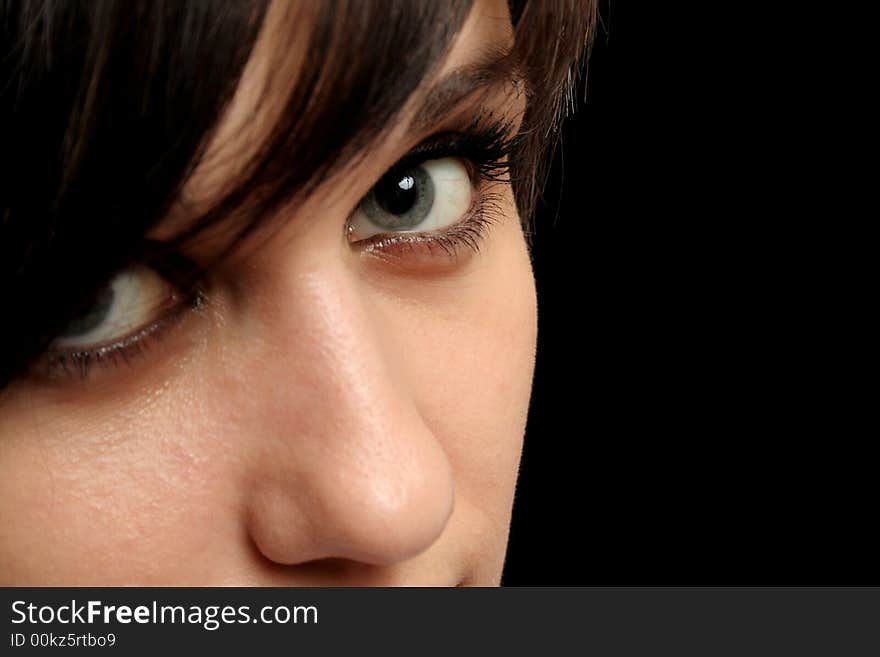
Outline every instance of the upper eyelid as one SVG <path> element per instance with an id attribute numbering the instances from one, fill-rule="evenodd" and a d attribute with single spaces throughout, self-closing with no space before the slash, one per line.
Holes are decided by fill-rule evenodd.
<path id="1" fill-rule="evenodd" d="M 435 121 L 410 123 L 405 131 L 411 138 L 404 138 L 404 149 L 396 151 L 403 154 L 384 170 L 390 171 L 397 167 L 415 165 L 437 153 L 437 147 L 453 139 L 460 139 L 479 134 L 493 128 L 502 133 L 510 143 L 517 139 L 521 122 L 525 112 L 525 106 L 517 108 L 512 112 L 487 93 L 475 99 L 469 95 L 457 98 L 455 102 L 447 105 L 457 107 L 459 111 L 453 112 L 449 109 L 437 115 Z M 360 155 L 353 157 L 348 166 L 342 168 L 343 175 L 350 175 L 363 165 L 363 158 L 370 149 L 364 149 Z M 497 81 L 486 85 L 476 85 L 487 92 L 498 87 Z M 500 82 L 511 82 L 512 78 L 505 78 Z"/>
<path id="2" fill-rule="evenodd" d="M 434 135 L 424 140 L 411 149 L 388 169 L 388 172 L 396 168 L 404 168 L 408 166 L 412 166 L 433 158 L 442 157 L 451 139 L 459 135 L 460 133 L 449 131 Z"/>
<path id="3" fill-rule="evenodd" d="M 424 139 L 408 151 L 391 166 L 386 171 L 417 165 L 429 159 L 444 157 L 460 157 L 468 155 L 461 152 L 461 143 L 470 140 L 478 140 L 482 138 L 481 128 L 473 125 L 470 129 L 458 130 L 446 130 L 432 135 Z M 502 137 L 504 142 L 502 146 L 505 151 L 515 142 L 516 138 L 510 122 L 497 121 L 485 128 L 485 130 L 496 130 Z"/>

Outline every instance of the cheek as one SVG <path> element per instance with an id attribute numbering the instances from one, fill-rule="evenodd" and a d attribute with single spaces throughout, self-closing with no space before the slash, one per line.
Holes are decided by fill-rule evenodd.
<path id="1" fill-rule="evenodd" d="M 169 388 L 160 400 L 154 397 L 149 411 L 93 408 L 86 414 L 43 407 L 40 423 L 22 413 L 5 415 L 0 430 L 0 528 L 0 581 L 5 584 L 114 584 L 210 581 L 211 564 L 197 559 L 215 546 L 218 536 L 232 537 L 232 528 L 219 527 L 223 516 L 212 511 L 223 504 L 223 489 L 210 484 L 218 479 L 217 464 L 199 456 L 190 432 L 178 420 L 186 415 L 183 407 L 176 407 L 171 400 L 182 400 L 182 395 Z"/>
<path id="2" fill-rule="evenodd" d="M 396 341 L 396 365 L 406 371 L 403 378 L 411 383 L 414 400 L 421 416 L 443 446 L 455 470 L 456 501 L 475 506 L 506 537 L 529 403 L 534 365 L 537 325 L 536 294 L 530 260 L 521 231 L 514 216 L 496 228 L 489 246 L 480 254 L 467 276 L 456 282 L 445 281 L 443 286 L 419 290 L 420 303 L 403 314 L 395 301 L 381 314 L 395 319 L 389 329 Z"/>

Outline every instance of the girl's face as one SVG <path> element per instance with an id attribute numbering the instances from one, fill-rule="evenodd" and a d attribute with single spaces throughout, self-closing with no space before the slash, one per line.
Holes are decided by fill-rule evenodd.
<path id="1" fill-rule="evenodd" d="M 516 124 L 523 111 L 521 96 L 508 84 L 457 105 L 430 126 L 421 125 L 418 107 L 438 82 L 482 59 L 488 50 L 509 45 L 512 32 L 505 2 L 478 2 L 438 73 L 425 80 L 398 119 L 362 159 L 324 181 L 268 232 L 254 234 L 208 274 L 200 303 L 190 306 L 158 272 L 136 267 L 115 278 L 111 297 L 55 348 L 67 354 L 130 335 L 123 349 L 94 356 L 84 378 L 68 354 L 69 366 L 39 369 L 6 389 L 0 399 L 0 585 L 492 585 L 500 582 L 532 378 L 536 332 L 536 301 L 529 256 L 509 184 L 483 180 L 466 157 L 440 155 L 382 179 L 394 164 L 425 139 L 487 115 Z M 185 188 L 190 208 L 211 197 L 235 160 L 221 155 L 243 147 L 235 139 L 253 127 L 255 79 L 265 73 L 261 57 L 277 43 L 265 30 L 210 150 L 224 166 L 196 172 Z M 213 241 L 209 234 L 184 254 L 195 262 L 210 256 Z M 175 222 L 171 217 L 151 237 L 161 240 Z"/>

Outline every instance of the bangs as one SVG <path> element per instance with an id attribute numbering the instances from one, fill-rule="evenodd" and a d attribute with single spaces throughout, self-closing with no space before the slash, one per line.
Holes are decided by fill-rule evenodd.
<path id="1" fill-rule="evenodd" d="M 23 0 L 3 4 L 0 111 L 4 148 L 0 174 L 5 181 L 0 228 L 0 290 L 15 321 L 1 323 L 0 342 L 18 346 L 0 362 L 0 387 L 22 371 L 112 276 L 137 258 L 146 235 L 168 217 L 194 173 L 219 164 L 209 147 L 222 136 L 223 120 L 248 76 L 243 74 L 264 42 L 269 44 L 264 87 L 258 89 L 251 116 L 240 117 L 240 126 L 255 129 L 260 137 L 243 152 L 228 154 L 238 171 L 217 197 L 190 218 L 168 249 L 221 222 L 230 222 L 230 246 L 293 199 L 306 194 L 338 166 L 360 153 L 392 124 L 420 84 L 440 66 L 471 11 L 472 0 L 334 0 L 291 2 L 206 0 L 198 2 L 58 2 Z M 510 1 L 515 31 L 512 59 L 525 84 L 527 100 L 521 139 L 511 158 L 512 181 L 521 217 L 527 221 L 541 185 L 547 151 L 553 147 L 564 96 L 572 84 L 594 20 L 593 0 Z"/>
<path id="2" fill-rule="evenodd" d="M 249 154 L 232 190 L 177 237 L 183 242 L 215 223 L 229 223 L 237 229 L 230 238 L 230 247 L 297 196 L 303 198 L 338 168 L 359 156 L 393 124 L 411 96 L 442 64 L 472 9 L 473 0 L 435 0 L 419 3 L 408 0 L 387 0 L 377 3 L 343 0 L 328 0 L 316 6 L 310 3 L 273 5 L 269 12 L 281 5 L 281 14 L 266 21 L 275 33 L 261 35 L 258 45 L 280 46 L 266 58 L 270 70 L 255 107 L 256 118 L 265 114 L 271 127 L 259 137 L 260 147 Z M 571 96 L 594 23 L 593 5 L 575 0 L 559 0 L 550 7 L 547 2 L 510 2 L 515 34 L 512 51 L 496 57 L 497 69 L 515 71 L 513 78 L 524 82 L 527 98 L 526 113 L 517 145 L 512 154 L 511 178 L 520 216 L 528 223 L 543 185 L 547 163 L 556 142 L 559 122 L 575 102 Z M 279 91 L 290 87 L 277 109 Z"/>
<path id="3" fill-rule="evenodd" d="M 258 146 L 246 141 L 236 150 L 219 143 L 219 161 L 235 161 L 237 169 L 231 188 L 223 190 L 222 197 L 174 240 L 184 241 L 219 222 L 237 227 L 229 244 L 233 245 L 295 197 L 304 197 L 338 167 L 355 157 L 392 125 L 412 94 L 443 60 L 471 10 L 472 0 L 439 0 L 425 3 L 397 0 L 375 3 L 341 0 L 319 3 L 276 3 L 271 6 L 255 48 L 268 51 L 260 60 L 267 70 L 260 73 L 262 85 L 255 92 L 254 115 L 244 117 L 244 123 L 257 122 Z M 201 164 L 216 167 L 215 157 L 203 149 L 192 163 L 191 171 Z"/>

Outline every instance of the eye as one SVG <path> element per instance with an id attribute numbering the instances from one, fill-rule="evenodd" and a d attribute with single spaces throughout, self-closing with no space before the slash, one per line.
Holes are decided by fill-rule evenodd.
<path id="1" fill-rule="evenodd" d="M 153 270 L 144 266 L 136 266 L 117 274 L 97 296 L 91 306 L 69 324 L 50 346 L 50 351 L 83 351 L 116 342 L 146 328 L 168 309 L 178 302 L 174 287 Z"/>
<path id="2" fill-rule="evenodd" d="M 470 173 L 460 158 L 447 157 L 440 159 L 427 160 L 419 164 L 403 168 L 395 167 L 385 174 L 364 198 L 348 222 L 348 236 L 350 241 L 357 242 L 380 234 L 440 231 L 463 220 L 472 206 L 474 198 L 474 189 Z"/>

